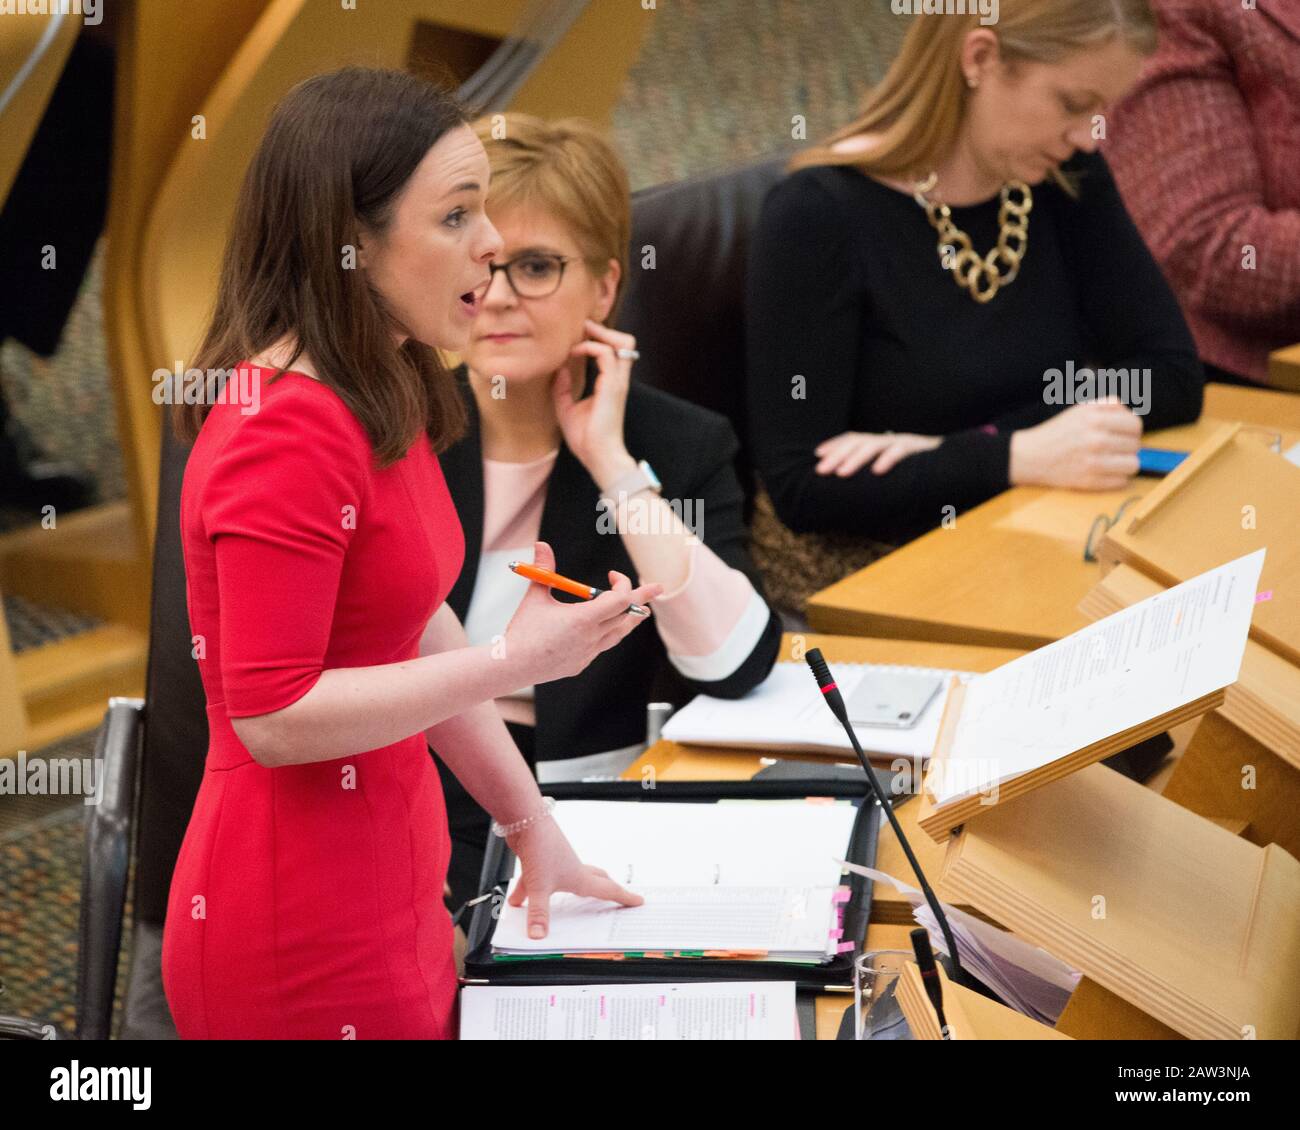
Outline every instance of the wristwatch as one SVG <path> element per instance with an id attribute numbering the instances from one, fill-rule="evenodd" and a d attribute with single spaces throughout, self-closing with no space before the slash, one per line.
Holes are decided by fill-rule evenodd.
<path id="1" fill-rule="evenodd" d="M 648 489 L 657 494 L 661 493 L 662 486 L 651 466 L 646 460 L 641 459 L 635 468 L 625 473 L 601 493 L 601 497 L 616 505 L 621 495 L 629 497 L 642 490 Z"/>

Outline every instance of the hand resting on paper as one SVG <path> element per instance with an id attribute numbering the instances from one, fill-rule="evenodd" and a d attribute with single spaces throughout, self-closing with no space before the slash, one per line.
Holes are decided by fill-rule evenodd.
<path id="1" fill-rule="evenodd" d="M 549 897 L 556 892 L 569 892 L 582 896 L 605 899 L 627 906 L 642 906 L 643 897 L 626 889 L 613 880 L 606 871 L 580 861 L 566 837 L 553 818 L 548 817 L 509 837 L 507 843 L 520 860 L 522 872 L 520 879 L 508 895 L 509 905 L 519 907 L 527 903 L 528 936 L 535 939 L 546 937 L 549 927 Z"/>

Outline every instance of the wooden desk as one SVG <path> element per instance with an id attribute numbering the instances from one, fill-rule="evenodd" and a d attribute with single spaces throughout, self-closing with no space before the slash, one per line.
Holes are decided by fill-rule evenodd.
<path id="1" fill-rule="evenodd" d="M 796 643 L 804 650 L 819 646 L 829 662 L 875 662 L 930 666 L 985 672 L 1023 654 L 1013 649 L 809 634 L 785 634 L 780 659 L 794 659 Z M 646 770 L 652 767 L 656 781 L 704 780 L 748 780 L 762 768 L 768 753 L 700 746 L 661 741 L 652 746 L 623 773 L 626 779 L 643 781 Z M 873 892 L 871 916 L 865 942 L 868 949 L 910 949 L 909 926 L 899 923 L 910 919 L 905 900 L 895 890 L 881 890 L 878 884 Z M 936 883 L 945 849 L 915 828 L 915 800 L 898 807 L 898 818 L 926 874 Z M 876 867 L 901 879 L 914 883 L 914 876 L 890 825 L 883 823 L 878 842 Z M 822 994 L 817 1001 L 817 1039 L 835 1039 L 845 1009 L 853 1002 L 843 994 Z M 826 761 L 817 755 L 791 754 L 791 758 Z M 942 885 L 935 883 L 939 898 L 946 898 Z"/>
<path id="2" fill-rule="evenodd" d="M 1084 561 L 1084 547 L 1094 520 L 1100 515 L 1114 516 L 1126 499 L 1140 498 L 1160 480 L 1138 477 L 1124 491 L 1087 492 L 1031 487 L 1016 487 L 957 518 L 952 528 L 939 528 L 814 595 L 808 605 L 808 620 L 815 631 L 1032 650 L 1067 635 L 1089 623 L 1076 607 L 1102 576 L 1099 564 Z M 1300 430 L 1300 396 L 1214 385 L 1206 399 L 1259 426 L 1284 429 L 1284 443 L 1294 443 Z M 1151 434 L 1154 446 L 1191 448 L 1207 439 L 1224 421 L 1204 416 L 1197 424 Z"/>
<path id="3" fill-rule="evenodd" d="M 1300 391 L 1300 343 L 1274 351 L 1269 358 L 1269 382 L 1278 388 L 1293 391 Z"/>
<path id="4" fill-rule="evenodd" d="M 1219 420 L 1240 421 L 1249 425 L 1300 433 L 1300 396 L 1288 392 L 1212 383 L 1205 386 L 1204 417 Z M 1296 346 L 1297 355 L 1294 362 L 1300 367 L 1300 346 Z M 1300 372 L 1297 373 L 1297 387 L 1300 388 Z"/>

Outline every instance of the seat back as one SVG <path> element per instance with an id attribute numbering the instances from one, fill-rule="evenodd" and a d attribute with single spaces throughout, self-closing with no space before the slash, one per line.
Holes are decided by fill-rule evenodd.
<path id="1" fill-rule="evenodd" d="M 179 523 L 181 489 L 189 447 L 175 438 L 169 427 L 163 427 L 152 577 L 149 652 L 146 680 L 134 910 L 136 920 L 162 926 L 172 873 L 202 778 L 208 742 L 206 700 L 193 651 Z"/>
<path id="2" fill-rule="evenodd" d="M 744 328 L 745 285 L 750 237 L 768 190 L 783 177 L 787 153 L 733 170 L 642 190 L 633 195 L 629 278 L 618 320 L 620 328 L 636 336 L 641 357 L 633 371 L 636 379 L 729 417 L 742 443 L 737 469 L 748 498 L 752 496 L 744 391 L 746 356 Z"/>

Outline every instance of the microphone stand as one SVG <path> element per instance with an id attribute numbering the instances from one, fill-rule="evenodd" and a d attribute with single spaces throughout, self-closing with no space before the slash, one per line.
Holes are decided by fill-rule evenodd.
<path id="1" fill-rule="evenodd" d="M 892 803 L 885 795 L 849 721 L 843 698 L 836 685 L 820 649 L 815 648 L 806 652 L 806 658 L 828 705 L 844 727 L 877 801 L 884 811 L 913 871 L 923 894 L 942 931 L 952 963 L 954 981 L 967 986 L 971 980 L 961 967 L 957 945 L 942 905 L 934 893 L 893 811 Z"/>

